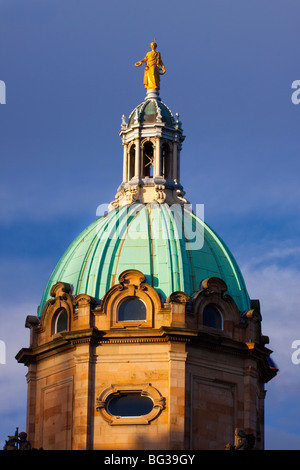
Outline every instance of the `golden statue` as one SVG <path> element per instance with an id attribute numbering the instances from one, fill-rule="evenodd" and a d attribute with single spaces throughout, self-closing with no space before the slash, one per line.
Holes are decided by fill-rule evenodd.
<path id="1" fill-rule="evenodd" d="M 163 75 L 166 71 L 166 70 L 161 58 L 161 54 L 157 51 L 156 52 L 157 45 L 154 41 L 150 44 L 151 48 L 151 51 L 147 53 L 145 58 L 140 61 L 135 63 L 135 66 L 140 67 L 142 63 L 146 62 L 144 77 L 144 85 L 147 90 L 151 89 L 155 89 L 160 90 L 160 75 Z"/>

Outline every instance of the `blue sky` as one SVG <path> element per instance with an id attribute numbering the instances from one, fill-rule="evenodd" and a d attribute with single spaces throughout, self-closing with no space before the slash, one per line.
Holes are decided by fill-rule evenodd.
<path id="1" fill-rule="evenodd" d="M 292 363 L 292 342 L 300 338 L 300 244 L 299 126 L 300 106 L 292 103 L 292 82 L 300 79 L 298 46 L 300 6 L 298 0 L 196 0 L 127 1 L 115 0 L 0 0 L 0 79 L 6 83 L 6 104 L 0 106 L 0 237 L 0 339 L 6 343 L 6 364 L 0 364 L 0 446 L 17 427 L 24 431 L 26 419 L 26 368 L 13 359 L 20 348 L 29 344 L 29 331 L 24 327 L 26 315 L 35 315 L 44 288 L 55 265 L 72 240 L 96 217 L 97 205 L 112 201 L 122 177 L 122 147 L 119 135 L 122 114 L 128 115 L 145 97 L 142 69 L 135 68 L 133 64 L 144 57 L 152 40 L 156 38 L 167 72 L 162 78 L 161 98 L 181 119 L 186 137 L 183 147 L 181 163 L 181 181 L 191 202 L 205 204 L 205 219 L 224 240 L 236 257 L 245 278 L 250 297 L 261 299 L 263 333 L 269 336 L 273 357 L 280 369 L 278 377 L 266 385 L 266 449 L 300 449 L 300 411 L 298 402 L 300 389 L 300 366 Z"/>

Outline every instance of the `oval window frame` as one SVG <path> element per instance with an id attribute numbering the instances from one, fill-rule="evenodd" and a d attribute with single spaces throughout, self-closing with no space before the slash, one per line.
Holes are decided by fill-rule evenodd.
<path id="1" fill-rule="evenodd" d="M 111 425 L 148 424 L 153 420 L 156 419 L 165 407 L 165 398 L 161 395 L 159 391 L 147 382 L 146 384 L 114 384 L 102 392 L 96 402 L 96 410 L 100 412 L 101 416 Z M 153 407 L 151 411 L 145 415 L 135 416 L 119 416 L 110 414 L 107 410 L 107 404 L 109 400 L 118 395 L 124 393 L 132 393 L 130 392 L 140 393 L 141 395 L 148 396 L 153 402 Z"/>
<path id="2" fill-rule="evenodd" d="M 112 416 L 120 418 L 120 417 L 125 418 L 138 418 L 145 415 L 149 414 L 153 410 L 154 404 L 153 400 L 148 394 L 144 394 L 140 391 L 132 391 L 126 392 L 125 391 L 115 394 L 113 394 L 107 399 L 106 404 L 106 411 Z M 130 396 L 131 399 L 137 400 L 140 399 L 145 399 L 151 402 L 151 408 L 147 411 L 136 414 L 131 414 L 131 412 L 127 413 L 125 412 L 113 413 L 110 407 L 113 401 L 117 399 L 121 399 Z M 149 408 L 146 404 L 144 405 L 139 405 Z M 122 406 L 129 406 L 123 404 Z M 120 403 L 119 406 L 120 407 Z"/>

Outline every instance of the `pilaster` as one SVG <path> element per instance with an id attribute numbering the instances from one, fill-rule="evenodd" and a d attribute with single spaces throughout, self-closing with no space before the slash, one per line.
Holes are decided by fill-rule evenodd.
<path id="1" fill-rule="evenodd" d="M 75 369 L 74 380 L 74 394 L 73 423 L 72 450 L 93 450 L 94 415 L 94 401 L 95 397 L 94 393 L 95 387 L 95 367 L 94 346 L 88 342 L 85 342 L 76 344 L 76 351 L 74 354 Z"/>
<path id="2" fill-rule="evenodd" d="M 172 342 L 169 354 L 169 398 L 168 402 L 169 406 L 169 450 L 184 450 L 184 436 L 185 414 L 185 387 L 186 361 L 187 355 L 185 342 Z"/>

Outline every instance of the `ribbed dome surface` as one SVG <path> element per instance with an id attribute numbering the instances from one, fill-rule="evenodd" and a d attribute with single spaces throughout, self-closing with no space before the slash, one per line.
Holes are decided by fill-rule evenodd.
<path id="1" fill-rule="evenodd" d="M 190 225 L 201 245 L 200 249 L 187 249 L 198 245 L 189 244 L 186 237 L 181 236 L 182 218 L 182 210 L 180 206 L 175 210 L 166 204 L 134 204 L 130 207 L 124 206 L 98 219 L 85 229 L 74 241 L 63 255 L 50 278 L 42 298 L 38 315 L 41 315 L 46 302 L 50 297 L 50 289 L 55 283 L 62 281 L 73 285 L 73 295 L 85 293 L 100 300 L 111 286 L 118 283 L 118 276 L 127 269 L 137 269 L 145 275 L 148 284 L 152 285 L 165 300 L 172 292 L 183 291 L 190 295 L 198 290 L 202 280 L 211 277 L 219 277 L 227 283 L 228 294 L 232 296 L 241 312 L 250 310 L 250 302 L 243 278 L 233 257 L 223 242 L 206 224 L 193 214 L 184 209 L 185 226 Z"/>
<path id="2" fill-rule="evenodd" d="M 139 122 L 142 124 L 151 124 L 156 122 L 159 117 L 159 112 L 162 122 L 169 126 L 174 125 L 174 119 L 172 113 L 168 107 L 161 101 L 156 99 L 146 100 L 135 108 L 130 115 L 128 125 L 129 127 L 133 124 L 137 113 L 139 117 Z"/>

